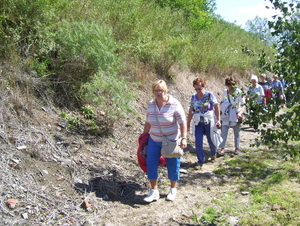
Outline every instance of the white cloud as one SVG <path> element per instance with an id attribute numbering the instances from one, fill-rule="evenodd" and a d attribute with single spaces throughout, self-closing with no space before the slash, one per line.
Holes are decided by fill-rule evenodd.
<path id="1" fill-rule="evenodd" d="M 252 20 L 257 16 L 261 17 L 262 18 L 267 18 L 268 20 L 272 20 L 272 16 L 277 15 L 276 10 L 272 9 L 272 4 L 269 2 L 262 1 L 254 5 L 252 5 L 248 7 L 239 7 L 231 12 L 239 19 L 237 22 L 238 25 L 244 26 L 245 24 L 248 20 Z M 270 8 L 266 8 L 267 5 Z"/>

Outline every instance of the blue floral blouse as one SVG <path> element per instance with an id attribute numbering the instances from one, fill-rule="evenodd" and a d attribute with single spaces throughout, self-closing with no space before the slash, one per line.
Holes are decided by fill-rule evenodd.
<path id="1" fill-rule="evenodd" d="M 193 111 L 194 114 L 198 114 L 199 113 L 204 114 L 209 111 L 211 111 L 213 110 L 213 106 L 218 103 L 217 99 L 216 98 L 212 92 L 206 91 L 202 99 L 199 100 L 198 98 L 198 94 L 196 93 L 191 96 L 190 107 Z"/>

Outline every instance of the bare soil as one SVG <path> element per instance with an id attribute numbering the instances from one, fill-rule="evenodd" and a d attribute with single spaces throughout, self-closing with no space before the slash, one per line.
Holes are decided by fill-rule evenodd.
<path id="1" fill-rule="evenodd" d="M 189 144 L 182 159 L 182 168 L 187 172 L 181 174 L 181 179 L 178 184 L 178 194 L 174 202 L 169 202 L 165 200 L 169 187 L 169 182 L 166 175 L 166 167 L 160 167 L 159 189 L 161 197 L 158 201 L 148 204 L 144 203 L 143 199 L 150 189 L 147 178 L 137 163 L 136 153 L 138 145 L 138 137 L 142 133 L 147 103 L 152 97 L 150 87 L 144 87 L 139 90 L 139 96 L 136 101 L 136 107 L 138 114 L 131 117 L 118 120 L 115 124 L 112 137 L 102 137 L 92 136 L 82 131 L 71 130 L 64 126 L 65 121 L 60 116 L 61 109 L 53 105 L 52 101 L 48 99 L 26 94 L 22 88 L 14 89 L 9 88 L 1 90 L 0 109 L 0 171 L 1 175 L 0 184 L 0 225 L 200 225 L 192 216 L 201 216 L 204 209 L 210 207 L 218 208 L 213 201 L 217 197 L 225 195 L 227 191 L 239 192 L 239 188 L 235 186 L 234 179 L 226 175 L 218 175 L 213 172 L 219 165 L 224 163 L 224 159 L 230 158 L 233 151 L 233 136 L 231 130 L 228 140 L 226 156 L 205 164 L 202 170 L 196 170 L 191 166 L 196 160 L 193 135 L 189 135 Z M 191 81 L 199 75 L 178 73 L 177 83 L 170 83 L 169 92 L 180 100 L 185 109 L 188 109 L 189 98 L 193 91 Z M 245 125 L 241 132 L 241 148 L 250 150 L 250 143 L 259 135 Z M 223 88 L 223 80 L 208 78 L 208 90 L 213 91 L 219 99 Z M 9 199 L 14 199 L 18 202 L 14 207 L 7 204 Z M 29 75 L 24 75 L 22 79 L 29 80 L 26 84 L 33 83 Z M 237 223 L 229 221 L 231 216 L 227 216 L 229 226 Z M 241 158 L 246 154 L 242 153 L 234 158 Z M 239 197 L 247 202 L 247 196 Z M 208 151 L 207 142 L 204 147 Z"/>

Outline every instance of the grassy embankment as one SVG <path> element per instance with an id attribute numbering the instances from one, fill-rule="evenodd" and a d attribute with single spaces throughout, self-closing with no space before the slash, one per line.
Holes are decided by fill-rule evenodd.
<path id="1" fill-rule="evenodd" d="M 256 58 L 248 56 L 242 53 L 242 45 L 258 52 L 264 48 L 267 53 L 271 53 L 271 49 L 255 37 L 236 26 L 217 19 L 209 18 L 209 25 L 202 28 L 191 27 L 183 12 L 179 9 L 161 8 L 152 1 L 145 2 L 140 0 L 122 1 L 110 1 L 106 0 L 92 1 L 73 1 L 69 3 L 61 0 L 53 1 L 45 0 L 33 1 L 12 1 L 3 1 L 1 16 L 1 46 L 2 58 L 7 60 L 28 70 L 36 72 L 36 76 L 49 82 L 49 92 L 54 92 L 63 106 L 77 105 L 81 106 L 88 103 L 96 104 L 110 113 L 111 117 L 108 121 L 112 122 L 120 112 L 127 113 L 129 104 L 135 98 L 131 88 L 150 82 L 156 77 L 177 80 L 173 68 L 196 72 L 202 72 L 215 76 L 223 76 L 237 71 L 241 76 L 245 76 L 245 70 L 254 70 L 258 71 Z M 116 105 L 112 105 L 110 100 L 121 99 Z M 203 20 L 201 24 L 207 24 Z"/>

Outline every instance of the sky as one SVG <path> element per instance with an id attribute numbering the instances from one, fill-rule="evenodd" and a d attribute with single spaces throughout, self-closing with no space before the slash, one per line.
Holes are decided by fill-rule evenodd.
<path id="1" fill-rule="evenodd" d="M 269 0 L 266 1 L 262 0 L 215 0 L 217 9 L 214 13 L 221 15 L 221 17 L 225 20 L 236 24 L 239 25 L 244 28 L 245 27 L 245 23 L 249 20 L 253 20 L 256 16 L 258 16 L 262 18 L 269 18 L 267 19 L 272 20 L 272 16 L 276 14 L 275 10 L 271 9 L 272 5 Z M 270 7 L 269 9 L 265 8 L 266 4 Z"/>

